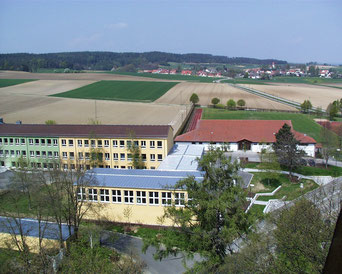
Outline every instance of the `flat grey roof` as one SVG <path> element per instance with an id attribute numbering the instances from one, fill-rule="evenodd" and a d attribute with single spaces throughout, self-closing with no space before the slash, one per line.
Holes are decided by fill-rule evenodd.
<path id="1" fill-rule="evenodd" d="M 25 236 L 35 237 L 39 237 L 39 224 L 36 219 L 32 219 L 24 218 L 20 219 L 16 218 L 16 219 L 8 217 L 0 216 L 0 232 L 19 235 L 20 234 L 19 229 L 19 224 L 21 225 L 23 232 Z M 48 239 L 59 240 L 59 234 L 58 225 L 55 223 L 42 221 L 40 225 L 41 229 L 45 229 L 43 237 L 44 239 Z M 62 233 L 63 241 L 67 240 L 71 236 L 69 233 L 68 227 L 66 224 L 62 224 Z M 73 226 L 71 227 L 72 235 L 74 232 Z"/>
<path id="2" fill-rule="evenodd" d="M 174 189 L 175 185 L 181 180 L 186 178 L 189 176 L 194 176 L 197 181 L 202 181 L 204 173 L 197 171 L 183 171 L 175 170 L 171 171 L 153 170 L 149 170 L 145 169 L 141 170 L 135 169 L 116 169 L 96 168 L 88 172 L 89 176 L 92 176 L 96 184 L 95 186 L 101 187 L 116 188 L 150 189 L 162 190 L 165 189 Z M 253 175 L 239 170 L 238 175 L 242 177 L 243 182 L 242 187 L 247 188 L 253 176 Z"/>
<path id="3" fill-rule="evenodd" d="M 203 174 L 197 171 L 193 172 L 181 171 L 169 171 L 153 170 L 141 169 L 143 170 L 135 169 L 114 169 L 96 168 L 89 172 L 94 178 L 99 186 L 104 187 L 130 188 L 141 189 L 172 189 L 176 185 L 178 181 L 186 178 L 189 176 L 193 176 L 199 181 L 203 179 Z"/>
<path id="4" fill-rule="evenodd" d="M 175 144 L 169 154 L 163 161 L 158 168 L 158 170 L 177 170 L 190 171 L 194 171 L 198 170 L 198 163 L 195 158 L 200 158 L 204 152 L 204 146 L 200 145 L 191 145 L 179 144 Z"/>

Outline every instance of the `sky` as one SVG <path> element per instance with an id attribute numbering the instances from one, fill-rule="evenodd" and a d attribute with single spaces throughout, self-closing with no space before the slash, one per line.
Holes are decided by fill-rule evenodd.
<path id="1" fill-rule="evenodd" d="M 304 63 L 314 61 L 321 63 L 342 64 L 342 0 L 171 0 L 19 0 L 0 0 L 0 53 L 16 53 L 21 52 L 38 53 L 87 51 L 137 52 L 158 51 L 177 53 L 206 53 L 231 57 L 250 57 L 264 59 L 273 58 L 290 62 Z"/>

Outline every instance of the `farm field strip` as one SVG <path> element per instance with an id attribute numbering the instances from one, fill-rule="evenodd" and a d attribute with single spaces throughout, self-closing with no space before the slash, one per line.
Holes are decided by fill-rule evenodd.
<path id="1" fill-rule="evenodd" d="M 175 81 L 171 79 L 170 80 L 158 79 L 128 75 L 124 75 L 108 73 L 87 72 L 81 73 L 36 73 L 13 71 L 0 71 L 0 79 L 23 79 L 46 80 L 86 80 L 99 81 L 104 80 L 139 81 L 143 81 L 154 82 L 152 81 L 161 82 L 180 82 L 180 80 Z"/>
<path id="2" fill-rule="evenodd" d="M 311 116 L 305 114 L 299 113 L 270 112 L 244 111 L 231 111 L 219 109 L 207 108 L 203 108 L 202 119 L 218 119 L 241 120 L 291 120 L 294 129 L 299 132 L 306 134 L 314 139 L 318 142 L 322 141 L 321 140 L 320 132 L 321 130 L 321 126 L 315 122 Z"/>
<path id="3" fill-rule="evenodd" d="M 216 83 L 198 83 L 182 82 L 172 88 L 155 102 L 157 103 L 176 104 L 190 104 L 189 99 L 192 93 L 196 93 L 199 97 L 199 104 L 206 106 L 211 104 L 212 98 L 216 97 L 220 99 L 222 104 L 226 104 L 229 99 L 233 99 L 236 101 L 240 99 L 245 100 L 247 107 L 252 108 L 272 109 L 277 110 L 277 109 L 284 110 L 297 110 L 291 106 L 287 106 L 283 104 L 266 99 L 259 96 L 254 95 L 238 88 L 230 86 L 226 84 Z"/>
<path id="4" fill-rule="evenodd" d="M 33 81 L 37 81 L 34 79 L 4 79 L 0 78 L 0 88 L 4 88 L 5 87 L 17 85 Z"/>
<path id="5" fill-rule="evenodd" d="M 94 81 L 88 80 L 38 80 L 36 81 L 31 81 L 20 85 L 1 88 L 0 93 L 3 95 L 13 95 L 13 96 L 17 95 L 38 96 L 45 96 L 57 93 L 68 91 L 74 89 L 94 83 Z"/>
<path id="6" fill-rule="evenodd" d="M 177 82 L 151 82 L 129 81 L 100 81 L 89 85 L 72 90 L 61 93 L 50 95 L 55 97 L 76 98 L 84 99 L 107 100 L 130 101 L 135 101 L 150 102 L 154 101 L 160 97 L 164 94 L 171 88 L 178 84 Z"/>
<path id="7" fill-rule="evenodd" d="M 271 96 L 274 96 L 284 98 L 288 100 L 296 102 L 300 104 L 304 102 L 304 100 L 310 100 L 314 107 L 320 107 L 325 110 L 329 104 L 335 100 L 342 98 L 342 93 L 341 89 L 331 87 L 315 85 L 239 85 L 246 88 L 254 89 L 258 91 L 266 93 Z"/>
<path id="8" fill-rule="evenodd" d="M 290 106 L 297 108 L 300 108 L 300 103 L 295 102 L 287 99 L 272 95 L 269 94 L 255 89 L 250 88 L 237 85 L 229 84 L 227 84 L 241 89 L 242 89 L 250 93 L 255 95 L 260 96 L 267 99 Z"/>

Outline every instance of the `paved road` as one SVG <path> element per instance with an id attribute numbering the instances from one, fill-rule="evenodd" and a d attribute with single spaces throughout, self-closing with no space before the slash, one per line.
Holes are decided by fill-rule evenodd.
<path id="1" fill-rule="evenodd" d="M 155 247 L 149 247 L 145 253 L 142 252 L 143 241 L 139 238 L 130 236 L 118 233 L 114 233 L 106 231 L 101 238 L 101 243 L 106 246 L 114 248 L 120 252 L 140 258 L 147 266 L 144 273 L 150 273 L 155 274 L 159 273 L 168 274 L 184 273 L 186 270 L 182 263 L 182 256 L 175 257 L 171 256 L 161 261 L 154 260 L 153 255 L 155 251 Z M 194 261 L 187 261 L 187 266 L 189 267 L 193 266 Z M 194 260 L 200 260 L 200 256 L 196 256 Z"/>

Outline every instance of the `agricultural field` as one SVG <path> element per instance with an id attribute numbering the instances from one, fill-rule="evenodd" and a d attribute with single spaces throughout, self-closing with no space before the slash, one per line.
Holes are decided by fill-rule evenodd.
<path id="1" fill-rule="evenodd" d="M 295 108 L 254 95 L 233 87 L 226 84 L 212 83 L 196 83 L 184 82 L 180 83 L 172 88 L 165 94 L 156 101 L 156 103 L 177 104 L 189 104 L 189 99 L 192 93 L 197 93 L 200 99 L 199 104 L 203 105 L 207 105 L 211 104 L 212 98 L 216 97 L 220 99 L 222 104 L 226 104 L 229 99 L 233 99 L 236 101 L 243 98 L 246 102 L 246 106 L 250 108 L 256 108 L 280 110 L 296 110 Z"/>
<path id="2" fill-rule="evenodd" d="M 92 84 L 68 91 L 61 93 L 51 95 L 57 97 L 58 97 L 87 99 L 104 100 L 126 101 L 145 102 L 153 102 L 164 94 L 173 87 L 179 83 L 175 82 L 162 82 L 130 81 L 100 81 Z"/>
<path id="3" fill-rule="evenodd" d="M 35 81 L 33 78 L 32 80 L 26 79 L 0 79 L 0 88 L 11 86 L 17 85 L 33 81 Z"/>
<path id="4" fill-rule="evenodd" d="M 160 74 L 144 73 L 124 72 L 103 72 L 106 73 L 111 73 L 117 75 L 124 75 L 142 77 L 153 78 L 158 79 L 182 81 L 201 82 L 207 83 L 211 83 L 216 80 L 221 79 L 221 78 L 204 77 L 189 75 L 178 75 Z"/>
<path id="5" fill-rule="evenodd" d="M 255 89 L 273 95 L 297 102 L 301 103 L 305 100 L 310 100 L 314 107 L 320 107 L 325 110 L 329 104 L 335 100 L 342 98 L 342 91 L 336 88 L 324 86 L 300 84 L 277 84 L 275 85 L 241 85 L 243 86 Z"/>
<path id="6" fill-rule="evenodd" d="M 169 80 L 157 79 L 142 77 L 135 76 L 114 74 L 108 73 L 98 73 L 94 72 L 78 73 L 34 73 L 18 71 L 0 71 L 0 79 L 26 79 L 49 80 L 90 80 L 94 81 L 109 80 L 133 81 L 156 81 L 160 82 L 164 81 L 168 82 L 172 82 L 175 80 Z M 174 82 L 179 82 L 178 80 Z"/>
<path id="7" fill-rule="evenodd" d="M 321 126 L 314 121 L 312 116 L 306 114 L 296 113 L 272 112 L 265 112 L 243 111 L 230 111 L 221 109 L 207 108 L 203 108 L 202 119 L 215 119 L 254 120 L 291 120 L 293 126 L 296 131 L 306 134 L 314 139 L 318 142 L 320 142 L 321 138 L 320 134 Z"/>

